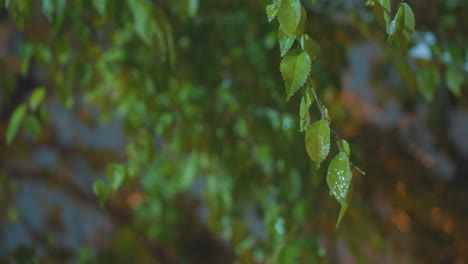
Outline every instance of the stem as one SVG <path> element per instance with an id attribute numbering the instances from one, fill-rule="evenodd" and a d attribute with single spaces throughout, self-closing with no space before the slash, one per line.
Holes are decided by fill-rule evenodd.
<path id="1" fill-rule="evenodd" d="M 323 108 L 324 110 L 323 105 L 318 96 L 315 90 L 312 85 L 312 81 L 310 75 L 308 77 L 309 86 L 312 92 L 322 117 L 325 120 L 330 124 L 330 119 L 329 121 L 328 115 L 325 114 Z M 336 146 L 337 145 L 340 152 L 344 152 L 340 144 L 339 143 L 340 139 L 337 134 L 333 129 L 330 129 L 331 133 L 335 139 Z M 366 175 L 366 173 L 350 161 L 350 165 L 360 173 L 363 175 Z"/>

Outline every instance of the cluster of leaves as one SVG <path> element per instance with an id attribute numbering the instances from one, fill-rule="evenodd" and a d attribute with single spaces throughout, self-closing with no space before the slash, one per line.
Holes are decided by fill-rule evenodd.
<path id="1" fill-rule="evenodd" d="M 282 59 L 280 69 L 286 88 L 286 99 L 289 100 L 301 87 L 307 86 L 300 103 L 299 119 L 300 119 L 300 131 L 305 131 L 305 144 L 308 155 L 315 162 L 317 169 L 328 156 L 330 151 L 331 134 L 330 121 L 327 108 L 321 103 L 313 86 L 313 78 L 310 74 L 312 61 L 316 58 L 319 49 L 317 44 L 305 31 L 305 26 L 307 19 L 307 13 L 299 0 L 276 0 L 265 8 L 269 22 L 278 17 L 279 25 L 278 38 Z M 327 175 L 327 183 L 330 189 L 330 193 L 340 203 L 341 208 L 337 223 L 338 226 L 350 202 L 352 183 L 352 174 L 349 161 L 350 151 L 348 142 L 334 138 L 340 152 L 329 163 Z M 312 123 L 309 110 L 315 100 L 321 114 L 321 119 Z M 298 46 L 293 49 L 293 45 L 297 41 Z"/>
<path id="2" fill-rule="evenodd" d="M 39 115 L 43 120 L 47 118 L 44 107 L 41 107 L 46 94 L 45 87 L 37 87 L 31 94 L 27 103 L 23 103 L 18 105 L 14 111 L 11 117 L 7 131 L 5 140 L 7 145 L 11 144 L 11 143 L 17 134 L 21 126 L 24 124 L 33 139 L 37 139 L 41 131 L 42 127 L 38 117 Z"/>

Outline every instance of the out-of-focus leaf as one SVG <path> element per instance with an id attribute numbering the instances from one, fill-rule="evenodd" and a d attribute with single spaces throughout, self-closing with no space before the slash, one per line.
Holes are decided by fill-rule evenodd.
<path id="1" fill-rule="evenodd" d="M 6 144 L 9 145 L 12 141 L 16 135 L 20 126 L 24 119 L 27 111 L 27 106 L 24 104 L 20 104 L 14 111 L 10 121 L 8 127 L 6 134 Z"/>
<path id="2" fill-rule="evenodd" d="M 25 121 L 25 125 L 26 129 L 30 132 L 34 140 L 38 140 L 37 139 L 41 131 L 41 124 L 37 118 L 36 116 L 30 114 L 26 116 Z"/>
<path id="3" fill-rule="evenodd" d="M 107 177 L 109 181 L 109 184 L 113 192 L 117 190 L 121 185 L 125 177 L 125 169 L 123 165 L 121 164 L 109 164 L 107 168 Z"/>
<path id="4" fill-rule="evenodd" d="M 101 180 L 97 180 L 93 185 L 93 191 L 98 198 L 101 207 L 102 207 L 107 199 L 108 199 L 110 193 L 109 186 L 106 184 Z"/>
<path id="5" fill-rule="evenodd" d="M 348 156 L 345 152 L 340 152 L 330 163 L 328 168 L 327 177 L 327 183 L 330 189 L 330 192 L 341 205 L 342 206 L 337 223 L 338 227 L 349 203 L 349 196 L 350 186 L 352 178 L 352 174 L 350 168 Z"/>
<path id="6" fill-rule="evenodd" d="M 33 45 L 29 44 L 30 43 L 25 43 L 20 47 L 21 65 L 21 72 L 23 75 L 27 75 L 29 68 L 29 66 L 30 60 L 33 54 Z"/>
<path id="7" fill-rule="evenodd" d="M 296 91 L 304 85 L 310 72 L 311 66 L 311 60 L 309 55 L 304 51 L 295 49 L 288 52 L 281 62 L 280 66 L 280 70 L 282 74 L 285 83 L 287 95 L 287 101 L 294 95 Z"/>
<path id="8" fill-rule="evenodd" d="M 411 39 L 411 37 L 415 27 L 415 20 L 413 12 L 410 6 L 405 3 L 401 3 L 397 13 L 394 19 L 391 23 L 389 30 L 389 41 L 392 41 L 395 36 L 396 36 L 403 50 L 406 51 L 408 45 Z"/>
<path id="9" fill-rule="evenodd" d="M 279 7 L 278 13 L 278 17 L 280 24 L 284 30 L 286 34 L 290 36 L 294 36 L 294 32 L 295 33 L 300 21 L 301 17 L 301 4 L 299 0 L 282 0 Z"/>
<path id="10" fill-rule="evenodd" d="M 373 7 L 375 16 L 380 25 L 384 27 L 387 33 L 389 33 L 390 21 L 391 9 L 390 0 L 372 0 L 372 2 L 370 1 L 367 2 L 366 5 L 372 5 Z"/>
<path id="11" fill-rule="evenodd" d="M 458 97 L 460 94 L 461 90 L 461 86 L 463 82 L 463 72 L 459 70 L 458 69 L 455 64 L 449 64 L 447 68 L 445 74 L 446 81 L 448 88 L 454 95 Z"/>
<path id="12" fill-rule="evenodd" d="M 438 83 L 440 79 L 440 77 L 439 73 L 435 67 L 433 67 L 427 66 L 420 69 L 420 70 L 417 74 L 417 86 L 419 91 L 423 97 L 426 101 L 431 102 L 433 98 L 433 96 L 436 86 Z"/>
<path id="13" fill-rule="evenodd" d="M 55 10 L 55 8 L 53 0 L 42 0 L 42 10 L 44 14 L 48 19 L 50 21 L 52 20 L 52 16 Z"/>
<path id="14" fill-rule="evenodd" d="M 93 3 L 94 7 L 96 10 L 100 15 L 104 15 L 106 8 L 107 0 L 93 0 Z"/>
<path id="15" fill-rule="evenodd" d="M 46 93 L 46 91 L 44 87 L 39 87 L 34 90 L 29 99 L 29 105 L 32 111 L 36 111 L 38 107 L 43 101 L 45 97 Z"/>
<path id="16" fill-rule="evenodd" d="M 187 6 L 187 10 L 189 17 L 192 17 L 197 14 L 198 9 L 199 5 L 199 0 L 186 0 L 188 1 Z"/>
<path id="17" fill-rule="evenodd" d="M 330 150 L 330 131 L 329 124 L 324 120 L 319 120 L 310 125 L 307 129 L 305 137 L 305 143 L 307 152 L 309 156 L 317 165 L 318 168 L 322 162 L 326 159 Z"/>
<path id="18" fill-rule="evenodd" d="M 312 61 L 313 60 L 314 60 L 319 53 L 319 47 L 317 43 L 311 38 L 306 34 L 302 35 L 304 36 L 303 41 L 304 49 L 309 55 Z"/>

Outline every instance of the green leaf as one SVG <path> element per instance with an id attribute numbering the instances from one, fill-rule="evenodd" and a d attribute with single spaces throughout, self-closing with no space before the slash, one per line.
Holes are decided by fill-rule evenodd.
<path id="1" fill-rule="evenodd" d="M 6 134 L 6 144 L 9 145 L 12 141 L 16 135 L 20 126 L 22 122 L 25 117 L 27 109 L 26 105 L 23 103 L 18 106 L 13 113 L 10 121 L 8 127 Z"/>
<path id="2" fill-rule="evenodd" d="M 104 15 L 106 8 L 107 0 L 93 0 L 93 3 L 94 7 L 96 10 L 100 15 Z"/>
<path id="3" fill-rule="evenodd" d="M 135 0 L 131 1 L 128 1 L 128 4 L 133 16 L 134 22 L 134 27 L 135 31 L 138 35 L 146 44 L 150 44 L 150 19 L 148 11 L 148 7 L 140 0 Z"/>
<path id="4" fill-rule="evenodd" d="M 195 16 L 198 10 L 199 6 L 199 0 L 188 0 L 187 7 L 187 12 L 189 16 L 190 17 L 191 17 Z"/>
<path id="5" fill-rule="evenodd" d="M 301 17 L 301 4 L 299 0 L 282 0 L 279 7 L 278 13 L 278 17 L 280 24 L 283 28 L 286 34 L 290 36 L 294 36 L 294 32 L 295 33 L 300 21 Z"/>
<path id="6" fill-rule="evenodd" d="M 446 82 L 449 90 L 456 96 L 460 96 L 461 88 L 461 86 L 463 82 L 463 72 L 459 71 L 456 66 L 455 64 L 450 64 L 447 68 L 445 74 Z"/>
<path id="7" fill-rule="evenodd" d="M 107 168 L 107 177 L 109 180 L 109 184 L 112 190 L 112 191 L 116 191 L 121 185 L 125 177 L 125 169 L 123 165 L 121 164 L 109 164 Z"/>
<path id="8" fill-rule="evenodd" d="M 280 0 L 274 0 L 274 2 L 266 7 L 266 11 L 268 19 L 269 23 L 270 22 L 277 16 L 279 7 L 281 2 Z"/>
<path id="9" fill-rule="evenodd" d="M 11 0 L 6 0 L 5 3 L 5 8 L 8 8 L 11 2 Z"/>
<path id="10" fill-rule="evenodd" d="M 330 163 L 328 168 L 327 177 L 327 183 L 330 189 L 330 194 L 341 204 L 342 208 L 338 219 L 337 226 L 338 226 L 348 206 L 350 194 L 350 186 L 352 178 L 348 156 L 345 152 L 340 152 Z"/>
<path id="11" fill-rule="evenodd" d="M 311 90 L 307 89 L 303 95 L 302 99 L 301 99 L 299 115 L 300 121 L 300 130 L 301 132 L 305 131 L 310 124 L 311 122 L 309 111 L 310 106 L 311 106 L 314 101 L 314 98 L 312 94 L 311 96 Z"/>
<path id="12" fill-rule="evenodd" d="M 29 99 L 29 105 L 32 111 L 36 111 L 38 106 L 42 103 L 45 97 L 46 93 L 45 88 L 43 87 L 39 87 L 34 90 Z"/>
<path id="13" fill-rule="evenodd" d="M 318 56 L 319 52 L 319 47 L 317 43 L 311 38 L 306 34 L 304 34 L 303 37 L 303 48 L 309 55 L 311 59 L 311 60 L 315 60 L 316 56 Z"/>
<path id="14" fill-rule="evenodd" d="M 391 23 L 389 31 L 389 41 L 392 41 L 395 36 L 396 36 L 403 50 L 406 51 L 408 45 L 411 39 L 411 37 L 415 27 L 415 20 L 413 12 L 409 5 L 405 3 L 401 3 L 397 13 L 394 19 Z"/>
<path id="15" fill-rule="evenodd" d="M 309 113 L 309 109 L 312 104 L 314 101 L 314 97 L 310 95 L 310 89 L 307 89 L 303 96 L 301 100 L 300 107 L 299 117 L 302 119 Z"/>
<path id="16" fill-rule="evenodd" d="M 109 188 L 110 187 L 101 180 L 97 180 L 99 181 L 94 182 L 93 187 L 93 191 L 98 198 L 99 200 L 100 206 L 102 207 L 107 199 L 108 199 L 110 193 Z"/>
<path id="17" fill-rule="evenodd" d="M 42 10 L 44 14 L 48 19 L 50 21 L 52 20 L 52 16 L 55 8 L 53 1 L 54 0 L 42 0 Z"/>
<path id="18" fill-rule="evenodd" d="M 311 69 L 311 60 L 309 55 L 304 51 L 295 49 L 288 52 L 281 62 L 280 66 L 280 70 L 282 74 L 285 83 L 287 96 L 287 101 L 294 95 L 297 90 L 303 86 L 306 81 Z"/>
<path id="19" fill-rule="evenodd" d="M 307 19 L 307 13 L 304 7 L 301 4 L 301 12 L 300 21 L 296 29 L 295 36 L 299 36 L 303 34 L 305 29 L 305 23 Z"/>
<path id="20" fill-rule="evenodd" d="M 317 167 L 319 167 L 321 163 L 325 160 L 328 155 L 330 148 L 330 131 L 329 124 L 324 120 L 319 120 L 314 123 L 308 127 L 306 132 L 305 139 L 306 149 L 308 154 L 313 161 L 317 163 Z"/>
<path id="21" fill-rule="evenodd" d="M 27 74 L 28 73 L 30 60 L 33 54 L 33 45 L 29 44 L 30 43 L 25 43 L 20 47 L 21 65 L 21 73 L 26 76 Z"/>
<path id="22" fill-rule="evenodd" d="M 302 119 L 301 117 L 300 120 L 300 130 L 301 132 L 305 131 L 310 124 L 311 124 L 311 120 L 310 115 L 308 110 Z"/>
<path id="23" fill-rule="evenodd" d="M 340 140 L 340 145 L 342 149 L 347 155 L 349 158 L 350 154 L 350 149 L 349 145 L 347 141 L 343 139 Z"/>
<path id="24" fill-rule="evenodd" d="M 39 137 L 41 130 L 42 127 L 40 122 L 39 121 L 36 116 L 32 115 L 27 115 L 24 122 L 25 124 L 26 129 L 30 132 L 34 140 L 37 140 L 38 136 Z"/>
<path id="25" fill-rule="evenodd" d="M 391 9 L 390 0 L 374 0 L 372 4 L 368 1 L 365 5 L 373 5 L 374 11 L 375 16 L 380 25 L 384 27 L 387 33 L 389 33 L 390 25 L 390 21 Z"/>
<path id="26" fill-rule="evenodd" d="M 282 57 L 289 51 L 293 44 L 295 39 L 294 37 L 290 37 L 287 35 L 285 33 L 281 26 L 280 26 L 278 30 L 278 40 L 280 48 L 280 52 Z"/>
<path id="27" fill-rule="evenodd" d="M 419 91 L 423 97 L 427 102 L 431 102 L 433 98 L 433 96 L 436 86 L 438 83 L 440 79 L 440 77 L 439 73 L 435 67 L 424 67 L 420 69 L 420 70 L 417 74 L 416 80 L 417 82 L 417 86 Z"/>

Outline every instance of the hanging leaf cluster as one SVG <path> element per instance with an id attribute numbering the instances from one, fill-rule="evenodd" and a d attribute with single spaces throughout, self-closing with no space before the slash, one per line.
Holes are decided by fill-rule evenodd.
<path id="1" fill-rule="evenodd" d="M 299 109 L 300 131 L 305 132 L 305 145 L 307 153 L 310 158 L 315 164 L 317 168 L 326 160 L 329 155 L 331 146 L 331 136 L 330 121 L 326 109 L 318 98 L 314 87 L 312 87 L 310 74 L 312 61 L 316 58 L 319 48 L 317 44 L 310 36 L 305 33 L 305 27 L 307 19 L 307 13 L 299 0 L 276 0 L 266 7 L 266 11 L 268 19 L 271 23 L 277 16 L 279 22 L 278 39 L 281 56 L 283 57 L 280 64 L 280 69 L 284 82 L 286 90 L 286 100 L 288 100 L 298 92 L 302 87 L 306 86 L 306 89 L 302 96 Z M 349 205 L 352 174 L 350 169 L 349 154 L 350 152 L 348 143 L 342 139 L 340 142 L 336 141 L 340 151 L 332 160 L 329 164 L 327 176 L 327 183 L 330 189 L 330 192 L 341 205 L 341 209 L 338 220 L 337 227 Z M 322 115 L 320 119 L 312 123 L 309 110 L 315 100 Z M 298 44 L 293 49 L 294 43 Z"/>

